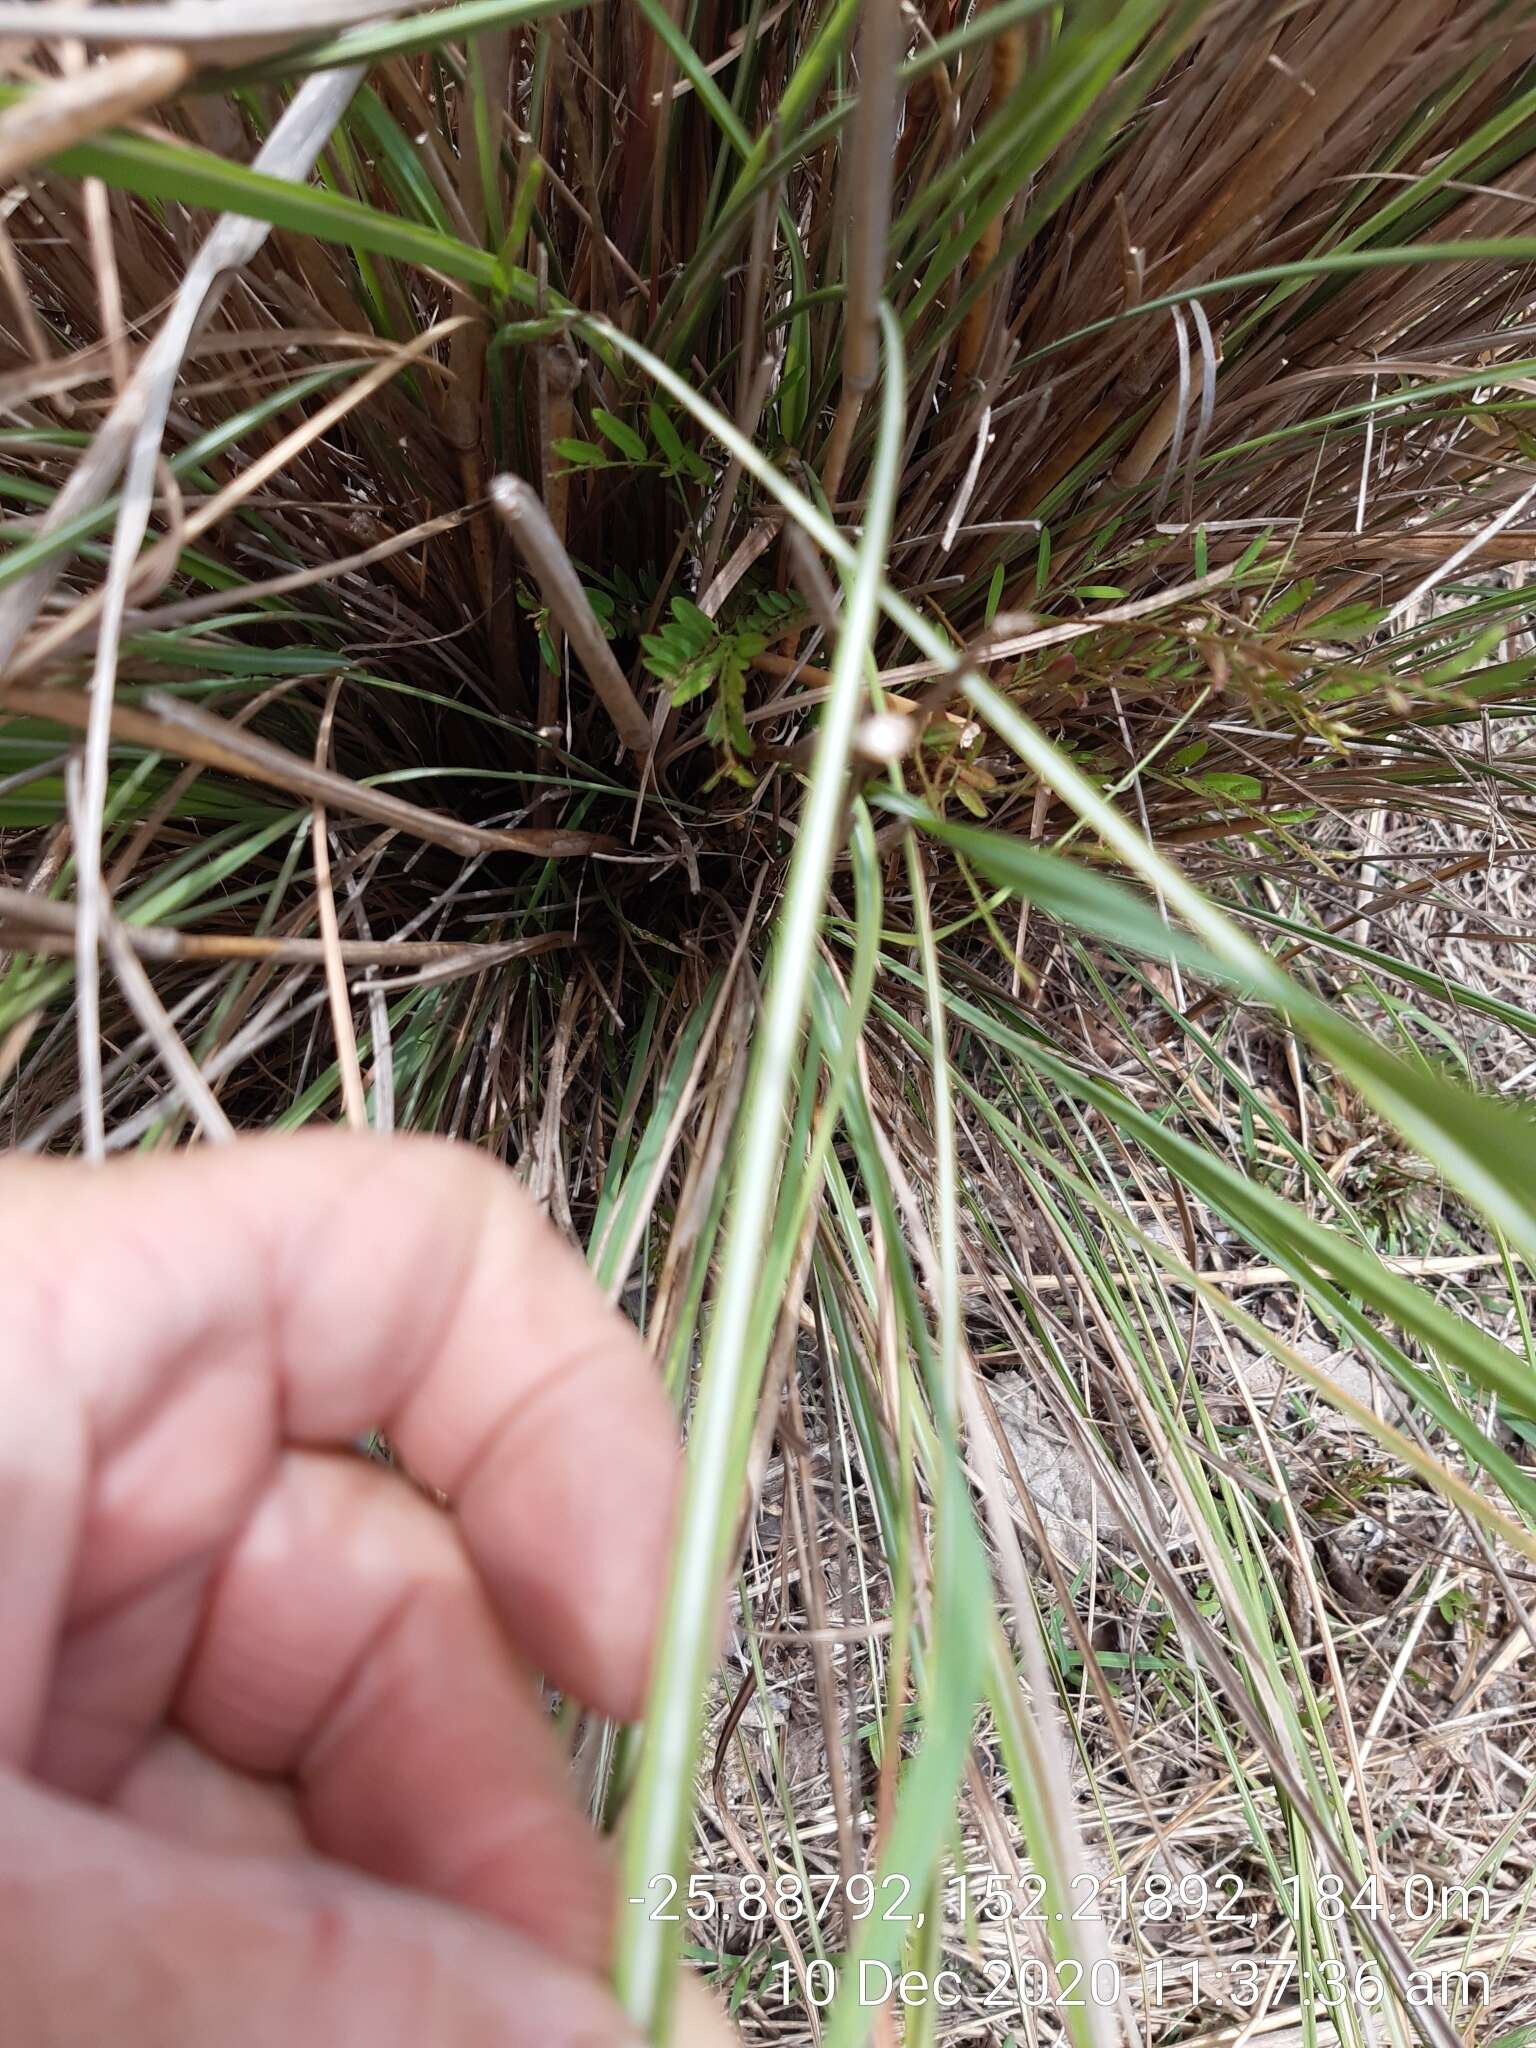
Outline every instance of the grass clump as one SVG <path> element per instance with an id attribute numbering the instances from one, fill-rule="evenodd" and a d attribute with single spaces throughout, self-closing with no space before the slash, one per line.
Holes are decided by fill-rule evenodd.
<path id="1" fill-rule="evenodd" d="M 639 1732 L 576 1731 L 635 1899 L 670 1872 L 692 1912 L 629 1911 L 617 1967 L 630 2009 L 659 2033 L 681 1949 L 702 1953 L 751 2028 L 851 2045 L 885 2022 L 857 1994 L 884 1970 L 949 1971 L 975 2039 L 1062 2029 L 1081 2044 L 1294 2014 L 1303 2038 L 1453 2040 L 1526 2022 L 1527 1773 L 1517 1743 L 1464 1757 L 1454 1730 L 1528 1652 L 1536 1386 L 1525 1267 L 1536 1245 L 1526 980 L 1419 921 L 1530 849 L 1532 264 L 1530 9 L 1426 0 L 1131 0 L 592 6 L 477 0 L 379 19 L 344 5 L 258 39 L 211 7 L 74 13 L 41 0 L 12 32 L 0 118 L 6 518 L 0 562 L 0 1077 L 12 1143 L 90 1152 L 318 1119 L 452 1133 L 508 1157 L 643 1323 L 690 1431 L 689 1489 L 652 1709 Z M 1481 1772 L 1475 1822 L 1417 1746 L 1442 1721 L 1455 1773 Z M 727 1679 L 712 1671 L 717 1587 L 735 1587 Z M 905 2012 L 908 2040 L 953 2024 L 932 2001 Z"/>

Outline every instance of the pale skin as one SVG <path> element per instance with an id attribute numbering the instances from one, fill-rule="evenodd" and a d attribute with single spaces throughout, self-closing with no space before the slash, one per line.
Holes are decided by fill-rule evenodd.
<path id="1" fill-rule="evenodd" d="M 354 2048 L 605 2048 L 634 2038 L 603 1985 L 616 1909 L 611 1855 L 585 1823 L 532 1673 L 613 1716 L 641 1710 L 678 1479 L 677 1426 L 641 1344 L 508 1173 L 451 1145 L 309 1136 L 89 1167 L 26 1161 L 0 1167 L 0 1891 L 1 2033 L 14 2048 Z M 347 1449 L 369 1428 L 387 1430 L 419 1486 Z M 682 2037 L 713 2044 L 719 2021 L 688 2006 Z"/>

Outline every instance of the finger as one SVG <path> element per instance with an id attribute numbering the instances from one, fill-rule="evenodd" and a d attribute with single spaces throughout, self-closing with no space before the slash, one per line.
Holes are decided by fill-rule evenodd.
<path id="1" fill-rule="evenodd" d="M 254 1778 L 217 1760 L 181 1734 L 167 1729 L 154 1738 L 135 1760 L 112 1800 L 113 1810 L 137 1826 L 200 1850 L 267 1856 L 308 1853 L 311 1847 L 293 1789 L 282 1783 Z"/>
<path id="2" fill-rule="evenodd" d="M 418 2048 L 427 2041 L 472 2048 L 639 2048 L 631 2029 L 597 1982 L 543 1954 L 536 1945 L 476 1914 L 405 1894 L 316 1859 L 213 1854 L 156 1838 L 108 1813 L 80 1806 L 20 1780 L 0 1781 L 0 1980 L 5 1986 L 7 2042 L 121 2043 L 121 2048 L 272 2048 Z"/>
<path id="3" fill-rule="evenodd" d="M 672 2048 L 740 2048 L 740 2037 L 700 1978 L 686 1967 L 678 1983 L 671 2038 Z"/>
<path id="4" fill-rule="evenodd" d="M 80 1410 L 44 1382 L 19 1369 L 14 1358 L 0 1357 L 0 1555 L 8 1562 L 0 1575 L 0 1758 L 0 1766 L 21 1764 L 36 1744 L 75 1559 L 78 1516 L 88 1457 Z"/>
<path id="5" fill-rule="evenodd" d="M 20 1355 L 37 1378 L 79 1390 L 99 1460 L 75 1581 L 75 1618 L 97 1616 L 226 1542 L 250 1506 L 276 1439 L 334 1446 L 375 1425 L 388 1429 L 417 1475 L 450 1496 L 478 1566 L 527 1653 L 563 1687 L 620 1716 L 638 1711 L 663 1568 L 678 1459 L 672 1415 L 637 1337 L 599 1298 L 584 1267 L 509 1176 L 475 1153 L 429 1141 L 381 1142 L 317 1135 L 109 1165 L 92 1173 L 35 1161 L 0 1169 L 0 1238 L 15 1249 Z M 81 1247 L 88 1247 L 89 1285 L 81 1285 Z"/>
<path id="6" fill-rule="evenodd" d="M 308 1848 L 294 1795 L 285 1787 L 252 1779 L 214 1761 L 183 1736 L 168 1732 L 155 1741 L 136 1764 L 118 1795 L 115 1810 L 138 1825 L 196 1848 L 268 1855 L 297 1854 Z M 692 1971 L 685 1971 L 678 1984 L 671 2048 L 739 2048 L 738 2037 L 712 1994 Z"/>
<path id="7" fill-rule="evenodd" d="M 287 1455 L 211 1589 L 203 1625 L 176 1702 L 177 1717 L 198 1743 L 245 1772 L 293 1780 L 309 1838 L 323 1851 L 382 1877 L 484 1910 L 528 1932 L 576 1964 L 596 1969 L 606 1959 L 613 1903 L 610 1861 L 578 1808 L 564 1755 L 447 1518 L 380 1467 L 306 1451 Z"/>

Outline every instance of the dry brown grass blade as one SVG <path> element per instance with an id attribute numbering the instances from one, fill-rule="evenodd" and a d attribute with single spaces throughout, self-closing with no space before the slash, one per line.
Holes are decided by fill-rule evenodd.
<path id="1" fill-rule="evenodd" d="M 136 444 L 152 435 L 157 445 L 176 375 L 197 324 L 216 306 L 237 271 L 258 253 L 271 231 L 267 223 L 228 213 L 220 217 L 185 272 L 169 314 L 109 416 L 53 500 L 39 530 L 49 535 L 105 500 Z M 359 66 L 343 71 L 321 73 L 305 81 L 256 156 L 255 167 L 271 175 L 298 181 L 305 179 L 362 78 Z M 68 557 L 61 553 L 16 581 L 0 601 L 0 673 L 5 669 L 42 602 L 66 566 Z"/>
<path id="2" fill-rule="evenodd" d="M 350 576 L 459 527 L 471 516 L 470 508 L 434 517 L 353 554 L 259 581 L 150 609 L 128 612 L 128 623 L 137 628 L 161 629 L 189 624 L 253 602 L 275 598 Z"/>
<path id="3" fill-rule="evenodd" d="M 579 831 L 495 829 L 473 826 L 322 769 L 272 742 L 240 731 L 228 723 L 161 692 L 148 692 L 142 708 L 115 704 L 111 716 L 112 736 L 281 790 L 308 803 L 319 801 L 343 815 L 369 819 L 460 854 L 505 851 L 545 858 L 584 856 L 617 850 L 617 843 L 604 835 Z M 90 700 L 83 692 L 26 689 L 9 693 L 6 709 L 84 732 L 89 722 Z"/>
<path id="4" fill-rule="evenodd" d="M 585 193 L 588 235 L 571 280 L 571 294 L 578 303 L 616 315 L 620 305 L 602 207 L 602 180 L 596 160 L 592 133 L 577 85 L 571 41 L 558 15 L 551 16 L 546 29 L 556 83 Z M 594 108 L 600 96 L 593 94 Z"/>
<path id="5" fill-rule="evenodd" d="M 87 1158 L 100 1159 L 104 1150 L 99 1001 L 99 936 L 108 910 L 101 872 L 102 833 L 107 801 L 108 755 L 121 626 L 138 550 L 146 534 L 156 477 L 162 473 L 161 444 L 184 351 L 208 299 L 216 294 L 220 275 L 213 264 L 225 237 L 238 242 L 239 232 L 226 216 L 205 243 L 140 369 L 113 409 L 120 435 L 124 478 L 100 604 L 101 621 L 92 673 L 83 764 L 72 821 L 76 855 L 76 894 L 80 909 L 75 978 L 76 1037 L 84 1106 L 83 1135 Z M 291 172 L 308 171 L 356 90 L 361 71 L 322 73 L 305 83 L 275 127 L 266 147 Z M 110 435 L 98 435 L 69 481 L 117 468 Z M 10 593 L 17 617 L 25 617 L 28 591 L 41 595 L 39 582 L 54 561 Z M 48 519 L 57 520 L 68 486 L 53 500 Z"/>
<path id="6" fill-rule="evenodd" d="M 191 74 L 192 63 L 182 50 L 170 47 L 128 48 L 74 74 L 51 80 L 0 113 L 0 183 L 11 183 L 32 164 L 42 161 L 174 94 Z"/>
<path id="7" fill-rule="evenodd" d="M 383 338 L 337 328 L 314 326 L 285 330 L 238 327 L 196 335 L 183 352 L 183 364 L 226 357 L 237 361 L 248 376 L 254 359 L 262 355 L 280 356 L 295 348 L 341 349 L 356 357 L 359 363 L 396 345 Z M 97 382 L 110 372 L 112 357 L 110 341 L 106 339 L 80 347 L 66 359 L 0 377 L 0 410 L 8 411 L 51 398 L 60 397 Z"/>
<path id="8" fill-rule="evenodd" d="M 125 941 L 144 959 L 158 962 L 259 961 L 289 966 L 324 967 L 327 950 L 323 940 L 293 935 L 195 932 L 119 921 Z M 575 945 L 574 931 L 545 932 L 506 941 L 482 942 L 338 938 L 338 955 L 348 967 L 400 969 L 466 965 L 476 970 Z M 0 884 L 0 925 L 9 949 L 62 955 L 71 951 L 77 918 L 74 904 Z"/>
<path id="9" fill-rule="evenodd" d="M 443 182 L 452 195 L 465 238 L 476 245 L 485 243 L 489 232 L 484 164 L 499 164 L 501 110 L 507 102 L 508 39 L 504 31 L 477 38 L 478 78 L 459 109 L 455 180 L 443 169 Z M 477 319 L 459 328 L 452 340 L 449 357 L 451 376 L 441 413 L 444 432 L 457 457 L 465 498 L 474 503 L 484 495 L 485 368 L 488 342 L 486 323 Z M 477 521 L 470 531 L 471 560 L 480 604 L 489 614 L 496 600 L 492 537 L 484 522 Z M 493 645 L 502 702 L 510 704 L 515 690 L 515 635 L 496 635 Z M 420 106 L 419 131 L 428 141 L 445 124 L 425 103 L 413 80 L 409 86 Z M 397 76 L 409 79 L 409 66 L 396 66 Z"/>
<path id="10" fill-rule="evenodd" d="M 143 964 L 114 917 L 108 917 L 103 928 L 106 944 L 119 983 L 141 1025 L 209 1142 L 232 1143 L 236 1134 L 207 1081 L 183 1043 L 158 996 Z"/>
<path id="11" fill-rule="evenodd" d="M 93 177 L 83 180 L 82 193 L 92 268 L 95 275 L 100 328 L 111 366 L 113 389 L 120 393 L 128 383 L 131 367 L 122 296 L 122 283 L 108 187 L 99 179 Z M 86 64 L 84 52 L 78 44 L 65 44 L 61 57 L 71 75 L 81 72 Z"/>
<path id="12" fill-rule="evenodd" d="M 457 316 L 415 335 L 240 471 L 236 478 L 143 552 L 133 564 L 131 587 L 136 591 L 157 589 L 174 573 L 183 549 L 248 499 L 403 369 L 470 322 L 466 316 Z M 29 640 L 14 657 L 5 674 L 10 678 L 21 677 L 40 669 L 90 629 L 107 603 L 106 591 L 97 591 L 80 600 L 64 617 Z M 0 704 L 7 694 L 6 679 L 0 677 Z M 391 549 L 374 552 L 374 559 L 383 559 Z"/>
<path id="13" fill-rule="evenodd" d="M 1193 581 L 1055 625 L 1035 626 L 1027 614 L 999 614 L 992 633 L 967 651 L 967 660 L 979 668 L 1070 643 L 1111 627 L 1150 617 L 1215 591 L 1232 580 L 1233 567 L 1229 564 Z M 927 681 L 939 685 L 910 708 L 934 709 L 959 688 L 959 671 L 956 666 L 929 660 L 903 664 L 879 672 L 882 688 L 899 690 L 908 683 Z M 753 658 L 751 666 L 772 677 L 803 680 L 809 687 L 804 702 L 814 702 L 811 690 L 825 690 L 831 683 L 830 671 L 787 657 L 766 652 Z M 1009 630 L 1022 623 L 1027 630 Z"/>
<path id="14" fill-rule="evenodd" d="M 810 1623 L 808 1630 L 831 1801 L 837 1830 L 839 1869 L 844 1888 L 859 1869 L 859 1839 L 845 1755 L 842 1700 L 833 1650 L 820 1531 L 820 1513 L 796 1375 L 787 1376 L 784 1399 L 787 1430 L 780 1428 L 786 1467 L 784 1497 L 790 1512 L 790 1523 L 803 1597 Z M 795 1470 L 793 1485 L 787 1468 L 792 1459 Z"/>
<path id="15" fill-rule="evenodd" d="M 562 550 L 567 540 L 572 478 L 571 468 L 557 452 L 556 444 L 574 433 L 574 397 L 582 375 L 580 359 L 568 336 L 561 336 L 537 352 L 539 463 L 540 483 L 550 526 Z M 540 650 L 535 719 L 542 735 L 549 735 L 558 723 L 560 696 L 559 664 L 551 665 Z M 542 292 L 547 270 L 547 251 L 538 251 L 540 287 Z M 546 755 L 540 755 L 540 772 L 547 772 L 550 762 Z M 557 649 L 564 642 L 556 635 Z"/>
<path id="16" fill-rule="evenodd" d="M 114 897 L 120 896 L 140 863 L 158 841 L 159 837 L 204 771 L 200 764 L 188 763 L 174 775 L 117 852 L 107 876 L 107 888 Z M 260 713 L 308 680 L 300 677 L 286 677 L 233 709 L 230 722 L 237 727 L 247 727 Z"/>
<path id="17" fill-rule="evenodd" d="M 1359 104 L 1369 84 L 1414 45 L 1428 23 L 1445 12 L 1444 0 L 1394 0 L 1389 8 L 1373 6 L 1351 10 L 1356 20 L 1338 19 L 1333 64 L 1317 67 L 1306 92 L 1295 96 L 1292 119 L 1282 121 L 1264 147 L 1242 161 L 1232 182 L 1219 195 L 1172 258 L 1179 275 L 1192 278 L 1235 230 L 1254 228 L 1265 215 L 1287 201 L 1291 177 L 1315 145 L 1352 105 Z"/>
<path id="18" fill-rule="evenodd" d="M 478 946 L 451 946 L 445 957 L 410 970 L 383 976 L 376 974 L 356 983 L 357 988 L 373 998 L 384 992 L 428 986 L 441 986 L 451 982 L 472 979 L 489 971 L 535 955 L 575 946 L 578 942 L 575 932 L 556 932 L 520 939 L 485 943 Z"/>
<path id="19" fill-rule="evenodd" d="M 26 282 L 4 214 L 0 211 L 0 278 L 14 313 L 23 343 L 34 368 L 15 377 L 0 381 L 0 390 L 6 385 L 33 385 L 39 381 L 37 373 L 40 369 L 47 377 L 54 369 L 46 335 L 27 289 Z"/>
<path id="20" fill-rule="evenodd" d="M 535 490 L 523 479 L 505 473 L 492 481 L 490 498 L 531 568 L 552 614 L 570 642 L 625 746 L 640 759 L 650 751 L 650 722 L 615 659 L 583 589 L 578 575 Z"/>
<path id="21" fill-rule="evenodd" d="M 340 951 L 340 934 L 331 869 L 328 829 L 324 804 L 314 803 L 311 822 L 312 857 L 326 981 L 346 1122 L 355 1132 L 368 1129 L 367 1107 L 356 1033 L 344 963 Z M 345 678 L 337 675 L 329 686 L 316 738 L 315 767 L 326 773 L 337 703 Z"/>
<path id="22" fill-rule="evenodd" d="M 847 314 L 842 357 L 842 394 L 822 464 L 822 488 L 829 503 L 837 502 L 857 420 L 878 372 L 878 307 L 886 282 L 886 259 L 899 92 L 897 66 L 905 31 L 900 0 L 865 0 L 859 38 L 859 95 L 854 116 L 852 145 L 844 174 L 847 227 Z"/>
<path id="23" fill-rule="evenodd" d="M 773 362 L 764 352 L 764 300 L 777 218 L 778 192 L 765 189 L 756 202 L 750 242 L 745 288 L 741 356 L 738 368 L 735 424 L 745 439 L 753 440 L 772 384 Z M 699 589 L 707 594 L 715 584 L 717 565 L 735 510 L 742 469 L 740 457 L 732 454 L 717 494 L 717 501 L 699 571 Z M 712 617 L 706 601 L 700 605 Z"/>
<path id="24" fill-rule="evenodd" d="M 0 36 L 34 41 L 45 38 L 77 38 L 90 43 L 173 45 L 194 49 L 203 60 L 275 48 L 403 10 L 401 5 L 380 4 L 380 0 L 280 0 L 264 5 L 260 27 L 232 23 L 228 0 L 173 0 L 167 5 L 126 4 L 102 8 L 52 4 L 52 0 L 5 0 L 0 6 Z"/>
<path id="25" fill-rule="evenodd" d="M 1389 1271 L 1416 1278 L 1465 1279 L 1477 1274 L 1498 1272 L 1505 1266 L 1502 1253 L 1427 1255 L 1378 1253 L 1380 1264 Z M 1259 1288 L 1296 1288 L 1300 1283 L 1282 1267 L 1266 1263 L 1251 1263 L 1232 1267 L 1204 1269 L 1191 1274 L 1187 1282 L 1182 1275 L 1168 1276 L 1167 1283 L 1177 1287 L 1209 1284 L 1228 1292 Z M 1079 1282 L 1063 1274 L 1041 1273 L 1030 1277 L 1029 1293 L 1050 1294 L 1077 1291 Z M 1162 1284 L 1133 1271 L 1120 1275 L 1122 1285 L 1135 1286 Z M 986 1282 L 978 1280 L 961 1283 L 969 1291 L 986 1291 Z"/>
<path id="26" fill-rule="evenodd" d="M 998 115 L 1019 85 L 1024 62 L 1025 36 L 1022 26 L 999 31 L 991 45 L 987 105 L 987 114 Z M 963 320 L 956 341 L 955 375 L 962 380 L 975 376 L 982 367 L 983 356 L 996 316 L 999 300 L 997 292 L 982 293 Z M 965 275 L 967 287 L 981 278 L 996 257 L 1001 246 L 1006 208 L 994 212 L 967 259 Z"/>
<path id="27" fill-rule="evenodd" d="M 650 313 L 654 318 L 657 308 L 658 282 L 663 260 L 663 221 L 666 154 L 666 111 L 674 75 L 674 59 L 665 39 L 648 28 L 641 43 L 645 73 L 641 118 L 637 125 L 639 144 L 645 154 L 646 183 L 649 194 Z M 666 13 L 676 27 L 681 13 L 680 0 L 661 0 Z"/>

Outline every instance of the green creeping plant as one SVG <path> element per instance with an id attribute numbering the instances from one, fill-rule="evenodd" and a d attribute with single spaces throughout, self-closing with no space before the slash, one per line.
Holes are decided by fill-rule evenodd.
<path id="1" fill-rule="evenodd" d="M 714 697 L 704 728 L 706 737 L 719 747 L 723 758 L 715 782 L 725 776 L 750 788 L 754 779 L 745 762 L 754 749 L 745 716 L 746 682 L 752 662 L 793 626 L 801 610 L 793 597 L 773 590 L 753 591 L 731 621 L 713 620 L 688 599 L 680 596 L 672 598 L 667 621 L 657 631 L 642 636 L 643 658 L 648 671 L 669 687 L 672 705 L 681 707 L 713 691 Z"/>

